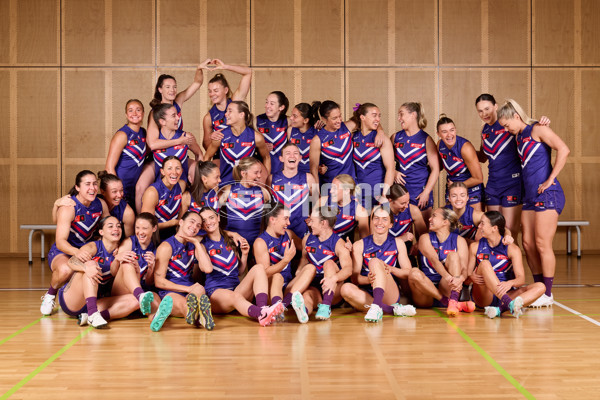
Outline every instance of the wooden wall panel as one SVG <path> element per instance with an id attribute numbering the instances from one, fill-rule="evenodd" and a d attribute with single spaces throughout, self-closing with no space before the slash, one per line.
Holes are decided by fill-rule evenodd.
<path id="1" fill-rule="evenodd" d="M 575 147 L 575 141 L 574 100 L 574 71 L 571 69 L 534 69 L 534 91 L 533 95 L 534 109 L 532 114 L 536 116 L 546 115 L 549 116 L 552 122 L 552 128 L 573 151 Z"/>
<path id="2" fill-rule="evenodd" d="M 435 64 L 437 60 L 438 5 L 436 0 L 395 0 L 395 64 Z"/>
<path id="3" fill-rule="evenodd" d="M 214 59 L 219 58 L 228 64 L 239 64 L 250 65 L 250 41 L 249 34 L 250 0 L 207 0 L 207 57 Z"/>
<path id="4" fill-rule="evenodd" d="M 389 112 L 392 112 L 397 116 L 398 111 L 402 104 L 408 102 L 419 102 L 423 105 L 425 117 L 428 121 L 428 125 L 425 129 L 435 140 L 435 123 L 438 112 L 438 100 L 436 96 L 437 86 L 437 79 L 435 69 L 427 70 L 411 70 L 401 70 L 395 72 L 395 108 Z M 401 129 L 399 122 L 395 119 L 395 129 L 389 128 L 389 133 L 395 133 Z"/>
<path id="5" fill-rule="evenodd" d="M 52 209 L 53 203 L 56 198 L 56 191 L 57 171 L 55 165 L 20 165 L 18 172 L 18 180 L 17 193 L 19 200 L 19 204 L 17 216 L 17 225 L 26 224 L 52 224 Z M 26 253 L 29 231 L 18 230 L 18 244 L 17 251 Z M 46 245 L 46 250 L 48 252 L 51 242 Z"/>
<path id="6" fill-rule="evenodd" d="M 300 71 L 301 85 L 302 101 L 309 103 L 316 101 L 333 100 L 341 106 L 342 115 L 346 115 L 347 111 L 343 96 L 344 83 L 343 78 L 343 70 L 341 69 L 304 69 Z"/>
<path id="7" fill-rule="evenodd" d="M 574 64 L 574 35 L 575 31 L 574 22 L 574 2 L 579 0 L 534 0 L 534 7 L 532 15 L 533 20 L 534 50 L 534 55 L 533 59 L 534 65 L 553 64 Z"/>
<path id="8" fill-rule="evenodd" d="M 380 64 L 388 64 L 388 50 L 390 37 L 388 35 L 388 0 L 356 0 L 346 3 L 347 24 L 346 29 L 347 34 L 346 51 L 348 63 L 351 65 Z"/>
<path id="9" fill-rule="evenodd" d="M 105 63 L 105 0 L 62 0 L 63 16 L 63 23 L 62 30 L 64 63 L 71 65 L 96 65 Z"/>
<path id="10" fill-rule="evenodd" d="M 598 249 L 598 227 L 597 225 L 600 220 L 600 207 L 595 206 L 600 196 L 600 174 L 596 173 L 584 173 L 582 176 L 582 186 L 584 189 L 582 195 L 582 202 L 585 206 L 582 215 L 583 219 L 591 221 L 591 227 L 581 227 L 585 232 L 583 236 L 582 247 L 585 251 L 592 249 Z M 584 171 L 600 171 L 600 163 L 583 164 Z"/>
<path id="11" fill-rule="evenodd" d="M 58 30 L 59 28 L 59 4 L 58 0 L 18 0 L 18 12 L 17 27 L 18 32 L 17 39 L 17 63 L 22 64 L 43 63 L 58 64 L 59 60 L 58 44 L 59 40 Z"/>
<path id="12" fill-rule="evenodd" d="M 0 231 L 0 253 L 7 253 L 11 251 L 10 244 L 11 230 L 6 228 L 10 227 L 11 193 L 11 188 L 9 184 L 9 179 L 0 179 L 0 201 L 3 207 L 0 207 L 0 226 L 4 227 Z M 7 165 L 0 165 L 0 176 L 6 177 L 10 177 L 10 167 Z"/>
<path id="13" fill-rule="evenodd" d="M 256 116 L 265 112 L 264 106 L 266 98 L 270 92 L 278 90 L 286 94 L 290 103 L 290 110 L 286 113 L 289 116 L 294 105 L 304 100 L 300 99 L 295 90 L 294 70 L 290 69 L 280 69 L 270 68 L 266 69 L 254 70 L 253 80 L 255 84 L 252 89 L 252 104 L 250 104 L 251 112 Z"/>
<path id="14" fill-rule="evenodd" d="M 600 115 L 598 112 L 600 105 L 600 99 L 598 95 L 600 92 L 600 70 L 595 69 L 593 70 L 585 70 L 581 72 L 582 76 L 582 89 L 581 104 L 582 108 L 581 117 L 582 130 L 581 134 L 582 146 L 582 156 L 597 157 L 600 146 L 600 135 L 597 133 L 600 126 Z"/>
<path id="15" fill-rule="evenodd" d="M 116 64 L 154 64 L 154 2 L 143 0 L 131 0 L 125 1 L 113 0 L 112 5 L 112 61 Z"/>
<path id="16" fill-rule="evenodd" d="M 160 0 L 158 4 L 158 27 L 159 31 L 158 40 L 158 60 L 159 64 L 198 64 L 201 62 L 200 57 L 200 27 L 198 22 L 200 19 L 200 2 L 196 0 Z"/>
<path id="17" fill-rule="evenodd" d="M 11 62 L 10 57 L 10 29 L 11 25 L 10 18 L 10 2 L 5 0 L 6 1 L 0 1 L 0 36 L 4 39 L 0 41 L 0 64 L 8 64 Z"/>
<path id="18" fill-rule="evenodd" d="M 396 114 L 396 110 L 392 109 L 393 105 L 389 105 L 389 89 L 394 90 L 389 85 L 389 77 L 390 73 L 384 69 L 373 70 L 364 68 L 365 69 L 353 69 L 348 72 L 347 103 L 349 107 L 345 116 L 347 120 L 353 115 L 353 108 L 356 103 L 364 103 L 369 102 L 377 105 L 381 113 L 381 123 L 385 132 L 389 135 L 394 128 L 394 124 L 390 126 L 390 116 L 394 117 Z"/>
<path id="19" fill-rule="evenodd" d="M 441 108 L 439 114 L 444 113 L 454 121 L 456 126 L 458 135 L 463 136 L 475 144 L 479 144 L 480 140 L 480 135 L 481 122 L 474 108 L 474 100 L 482 91 L 482 76 L 483 72 L 480 70 L 472 70 L 456 69 L 454 70 L 447 70 L 442 72 L 441 93 Z M 439 115 L 434 115 L 430 120 L 430 129 L 432 134 L 436 134 L 435 129 Z"/>
<path id="20" fill-rule="evenodd" d="M 479 0 L 442 0 L 440 3 L 440 31 L 441 63 L 447 65 L 482 64 L 482 45 L 481 41 L 482 31 L 482 21 L 481 14 L 482 2 Z"/>
<path id="21" fill-rule="evenodd" d="M 528 1 L 514 0 L 492 1 L 488 1 L 488 36 L 487 45 L 489 50 L 488 55 L 488 64 L 499 65 L 509 64 L 514 65 L 528 65 L 530 61 L 530 25 L 529 20 L 530 10 L 530 4 Z"/>
<path id="22" fill-rule="evenodd" d="M 112 72 L 112 129 L 105 134 L 110 137 L 127 122 L 125 114 L 125 104 L 130 99 L 137 99 L 141 101 L 145 110 L 143 127 L 146 127 L 147 116 L 149 115 L 150 109 L 149 103 L 152 97 L 155 82 L 154 77 L 154 70 L 148 69 L 137 69 L 133 70 L 116 70 Z"/>
<path id="23" fill-rule="evenodd" d="M 254 65 L 293 65 L 294 61 L 294 1 L 266 0 L 254 0 L 252 4 L 252 47 L 253 55 L 252 59 Z"/>
<path id="24" fill-rule="evenodd" d="M 493 95 L 499 107 L 504 103 L 506 99 L 510 98 L 514 99 L 522 105 L 527 112 L 531 112 L 530 95 L 531 97 L 531 75 L 529 69 L 518 69 L 501 68 L 497 69 L 490 69 L 487 73 L 488 79 L 487 88 L 487 92 Z M 473 114 L 476 115 L 475 104 L 475 98 L 469 99 L 472 106 Z"/>
<path id="25" fill-rule="evenodd" d="M 9 139 L 10 135 L 10 127 L 8 123 L 2 123 L 0 126 L 0 158 L 10 158 L 10 143 Z M 9 69 L 4 69 L 0 69 L 0 92 L 6 94 L 10 93 L 10 74 Z M 10 96 L 0 96 L 0 109 L 9 110 L 11 106 L 11 100 Z M 7 174 L 2 176 L 8 176 Z"/>
<path id="26" fill-rule="evenodd" d="M 600 64 L 600 48 L 598 45 L 600 42 L 600 8 L 597 0 L 581 0 L 581 43 L 581 62 L 584 64 Z"/>
<path id="27" fill-rule="evenodd" d="M 66 70 L 64 74 L 63 111 L 64 119 L 63 132 L 64 142 L 63 149 L 66 158 L 105 158 L 105 121 L 106 117 L 105 112 L 106 103 L 105 92 L 105 72 L 96 70 Z"/>
<path id="28" fill-rule="evenodd" d="M 301 62 L 306 65 L 336 65 L 341 66 L 343 63 L 343 23 L 344 19 L 342 14 L 344 5 L 342 0 L 302 0 L 301 19 L 301 39 L 302 43 Z"/>
<path id="29" fill-rule="evenodd" d="M 17 70 L 17 156 L 21 158 L 58 158 L 57 138 L 61 135 L 58 131 L 58 117 L 59 85 L 58 81 L 59 75 L 58 70 L 38 69 L 34 70 Z"/>

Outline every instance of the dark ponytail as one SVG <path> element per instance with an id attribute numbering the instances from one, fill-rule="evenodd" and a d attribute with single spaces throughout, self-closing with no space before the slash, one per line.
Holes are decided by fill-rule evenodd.
<path id="1" fill-rule="evenodd" d="M 75 185 L 69 190 L 68 194 L 71 196 L 75 196 L 79 193 L 75 187 L 80 185 L 83 178 L 84 177 L 88 175 L 93 175 L 95 179 L 97 177 L 96 176 L 92 171 L 88 170 L 81 170 L 76 176 L 75 181 Z"/>
<path id="2" fill-rule="evenodd" d="M 275 95 L 278 99 L 279 106 L 284 106 L 284 108 L 280 113 L 279 119 L 286 118 L 288 117 L 286 115 L 289 108 L 289 101 L 285 94 L 283 92 L 279 91 L 274 91 L 269 94 L 271 94 Z"/>

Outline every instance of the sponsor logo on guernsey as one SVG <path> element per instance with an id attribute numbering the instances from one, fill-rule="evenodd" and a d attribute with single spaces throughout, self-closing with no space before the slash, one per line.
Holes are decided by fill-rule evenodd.
<path id="1" fill-rule="evenodd" d="M 194 249 L 190 249 L 192 250 L 188 250 L 187 253 L 188 256 L 194 255 Z"/>
<path id="2" fill-rule="evenodd" d="M 507 196 L 507 201 L 517 201 L 517 196 Z"/>
<path id="3" fill-rule="evenodd" d="M 350 135 L 350 133 L 348 132 L 346 133 L 345 133 L 341 135 L 340 134 L 340 139 L 345 139 L 349 137 Z"/>
<path id="4" fill-rule="evenodd" d="M 368 147 L 375 147 L 375 144 L 373 143 L 366 143 L 365 146 Z"/>
<path id="5" fill-rule="evenodd" d="M 241 145 L 243 147 L 250 147 L 254 144 L 251 142 L 242 142 Z"/>
<path id="6" fill-rule="evenodd" d="M 274 247 L 272 247 L 268 249 L 269 253 L 274 253 L 278 250 L 276 246 Z"/>
<path id="7" fill-rule="evenodd" d="M 312 140 L 312 139 L 313 138 L 309 139 L 306 140 L 308 144 L 310 144 Z"/>
<path id="8" fill-rule="evenodd" d="M 384 256 L 387 256 L 394 255 L 398 252 L 396 250 L 392 250 L 390 251 L 386 251 L 384 252 Z"/>
<path id="9" fill-rule="evenodd" d="M 495 255 L 497 259 L 502 260 L 508 260 L 508 257 L 504 255 L 500 254 L 497 254 Z"/>
<path id="10" fill-rule="evenodd" d="M 221 249 L 212 249 L 209 251 L 209 255 L 213 256 L 216 255 L 221 254 Z"/>
<path id="11" fill-rule="evenodd" d="M 159 200 L 158 205 L 160 207 L 165 205 L 166 204 L 166 200 L 162 199 L 164 200 Z"/>
<path id="12" fill-rule="evenodd" d="M 455 156 L 454 157 L 453 155 L 452 160 L 455 161 L 461 162 L 463 160 Z"/>
<path id="13" fill-rule="evenodd" d="M 294 185 L 291 187 L 295 190 L 299 190 L 304 189 L 304 185 Z"/>
<path id="14" fill-rule="evenodd" d="M 285 186 L 283 185 L 273 185 L 273 189 L 276 191 L 281 191 L 285 190 Z"/>
<path id="15" fill-rule="evenodd" d="M 181 150 L 179 149 L 183 149 L 187 146 L 185 145 L 178 145 L 174 146 L 174 149 Z"/>
<path id="16" fill-rule="evenodd" d="M 485 254 L 481 253 L 477 255 L 477 258 L 480 260 L 489 260 L 490 255 L 486 253 Z"/>
<path id="17" fill-rule="evenodd" d="M 511 175 L 512 178 L 516 178 L 520 176 L 520 173 L 515 173 Z"/>
<path id="18" fill-rule="evenodd" d="M 412 143 L 410 146 L 410 147 L 415 148 L 421 148 L 425 145 L 418 143 Z"/>
<path id="19" fill-rule="evenodd" d="M 97 218 L 101 216 L 102 214 L 101 212 L 97 212 L 92 214 L 92 218 Z"/>
<path id="20" fill-rule="evenodd" d="M 353 216 L 347 215 L 342 214 L 341 218 L 345 220 L 353 220 L 354 218 Z"/>
<path id="21" fill-rule="evenodd" d="M 95 257 L 91 260 L 98 262 L 97 263 L 101 264 L 105 262 L 105 259 L 102 257 Z"/>
<path id="22" fill-rule="evenodd" d="M 365 253 L 364 256 L 366 258 L 375 258 L 376 256 L 376 252 L 371 252 L 373 253 Z"/>
<path id="23" fill-rule="evenodd" d="M 402 220 L 396 221 L 397 223 L 401 225 L 405 225 L 411 222 L 411 220 L 409 219 L 405 219 L 407 220 Z"/>
<path id="24" fill-rule="evenodd" d="M 278 132 L 282 132 L 285 131 L 286 128 L 282 127 L 278 128 L 276 128 L 277 133 Z"/>
<path id="25" fill-rule="evenodd" d="M 307 246 L 306 249 L 307 253 L 314 253 L 316 252 L 316 248 Z"/>
<path id="26" fill-rule="evenodd" d="M 324 249 L 323 252 L 323 254 L 333 256 L 336 254 L 332 251 L 327 249 Z"/>
<path id="27" fill-rule="evenodd" d="M 180 200 L 182 198 L 182 194 L 179 194 L 175 196 L 174 199 L 175 200 Z"/>
<path id="28" fill-rule="evenodd" d="M 443 254 L 448 254 L 454 252 L 455 252 L 455 250 L 449 249 L 448 250 L 444 250 Z"/>
<path id="29" fill-rule="evenodd" d="M 396 148 L 402 148 L 404 147 L 404 143 L 402 143 L 398 142 L 400 143 L 395 143 L 394 146 Z"/>
<path id="30" fill-rule="evenodd" d="M 85 216 L 83 215 L 77 215 L 74 220 L 76 222 L 81 222 L 85 220 Z"/>
<path id="31" fill-rule="evenodd" d="M 535 205 L 535 207 L 544 207 L 544 202 L 536 202 Z"/>
<path id="32" fill-rule="evenodd" d="M 223 143 L 222 146 L 223 144 L 223 148 L 227 149 L 235 147 L 234 146 L 234 144 L 232 143 Z"/>

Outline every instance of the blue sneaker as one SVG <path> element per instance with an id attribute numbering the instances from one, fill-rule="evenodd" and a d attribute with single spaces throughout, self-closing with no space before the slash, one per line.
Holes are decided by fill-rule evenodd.
<path id="1" fill-rule="evenodd" d="M 208 330 L 212 330 L 215 325 L 211 310 L 211 305 L 209 297 L 203 293 L 198 301 L 199 305 L 199 322 L 204 328 Z"/>
<path id="2" fill-rule="evenodd" d="M 154 298 L 154 297 L 152 292 L 145 292 L 139 297 L 140 311 L 141 311 L 143 315 L 148 315 L 151 311 L 151 305 Z"/>
<path id="3" fill-rule="evenodd" d="M 150 327 L 152 331 L 157 332 L 161 329 L 164 323 L 169 316 L 172 310 L 173 306 L 173 299 L 169 296 L 165 296 L 159 305 L 159 307 L 151 323 Z"/>
<path id="4" fill-rule="evenodd" d="M 330 318 L 331 314 L 331 307 L 330 305 L 322 304 L 318 304 L 318 309 L 316 313 L 315 318 L 319 320 L 327 320 Z"/>
<path id="5" fill-rule="evenodd" d="M 292 306 L 297 316 L 299 322 L 303 324 L 307 323 L 309 319 L 302 294 L 297 291 L 292 294 Z"/>
<path id="6" fill-rule="evenodd" d="M 501 316 L 501 311 L 499 307 L 489 306 L 488 306 L 484 308 L 484 312 L 486 316 L 487 316 L 491 319 Z"/>

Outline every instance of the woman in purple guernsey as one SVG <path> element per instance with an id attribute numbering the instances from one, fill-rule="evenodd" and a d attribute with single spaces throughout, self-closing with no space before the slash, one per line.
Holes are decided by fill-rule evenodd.
<path id="1" fill-rule="evenodd" d="M 119 268 L 119 263 L 115 262 L 114 254 L 118 248 L 122 234 L 121 225 L 115 217 L 110 216 L 101 220 L 98 226 L 101 240 L 88 243 L 82 247 L 81 251 L 87 253 L 89 259 L 84 262 L 79 258 L 74 256 L 68 261 L 69 265 L 75 272 L 68 284 L 59 291 L 59 299 L 62 310 L 68 315 L 78 317 L 80 326 L 90 325 L 95 328 L 106 328 L 108 320 L 122 318 L 127 316 L 140 307 L 140 303 L 132 294 L 116 295 L 111 294 L 115 285 L 114 279 Z M 153 297 L 149 293 L 148 298 Z"/>
<path id="2" fill-rule="evenodd" d="M 215 59 L 207 66 L 215 70 L 223 70 L 232 72 L 241 75 L 241 80 L 236 90 L 232 91 L 225 76 L 220 73 L 215 74 L 208 82 L 208 93 L 212 106 L 203 119 L 203 146 L 206 150 L 211 142 L 211 132 L 226 129 L 225 113 L 228 106 L 231 101 L 244 101 L 249 93 L 252 77 L 252 68 L 239 65 L 229 65 L 224 63 L 219 59 Z M 218 166 L 218 154 L 216 160 Z"/>
<path id="3" fill-rule="evenodd" d="M 437 126 L 437 134 L 441 139 L 438 143 L 438 151 L 444 168 L 447 173 L 446 198 L 446 202 L 448 195 L 448 187 L 454 182 L 463 182 L 468 189 L 469 195 L 468 204 L 476 210 L 481 211 L 483 206 L 483 175 L 474 146 L 465 138 L 458 136 L 454 122 L 444 114 L 441 114 Z"/>
<path id="4" fill-rule="evenodd" d="M 546 287 L 546 291 L 542 297 L 531 305 L 535 307 L 553 305 L 553 297 L 551 291 L 555 270 L 556 261 L 552 246 L 552 242 L 557 228 L 558 217 L 565 205 L 565 197 L 562 188 L 556 178 L 564 166 L 570 151 L 568 147 L 556 133 L 546 126 L 542 126 L 527 116 L 520 105 L 513 100 L 508 100 L 498 111 L 498 120 L 503 127 L 516 137 L 522 171 L 525 190 L 521 220 L 523 243 L 528 263 L 536 282 L 543 281 Z M 551 162 L 551 155 L 552 149 L 557 150 L 554 167 Z"/>
<path id="5" fill-rule="evenodd" d="M 190 203 L 189 210 L 194 211 L 199 213 L 200 209 L 204 207 L 211 207 L 218 213 L 220 210 L 218 195 L 219 183 L 221 182 L 219 169 L 217 165 L 211 161 L 204 161 L 196 164 L 196 171 L 193 183 L 190 188 Z"/>
<path id="6" fill-rule="evenodd" d="M 407 280 L 411 269 L 411 264 L 407 254 L 406 247 L 401 239 L 394 237 L 388 232 L 392 225 L 393 218 L 389 207 L 375 206 L 371 218 L 371 230 L 372 234 L 354 243 L 352 254 L 354 263 L 352 278 L 352 283 L 343 283 L 341 293 L 344 299 L 360 312 L 365 312 L 369 308 L 364 320 L 368 322 L 380 322 L 384 313 L 399 316 L 413 316 L 417 313 L 412 305 L 402 305 L 397 302 L 400 296 L 398 285 L 393 278 Z"/>
<path id="7" fill-rule="evenodd" d="M 124 233 L 124 238 L 134 234 L 134 228 L 135 214 L 133 210 L 125 200 L 124 197 L 124 187 L 122 180 L 116 176 L 105 171 L 101 171 L 97 174 L 101 185 L 99 185 L 102 198 L 106 203 L 108 207 L 110 215 L 116 217 L 121 223 Z"/>
<path id="8" fill-rule="evenodd" d="M 381 114 L 378 107 L 371 103 L 364 103 L 356 109 L 352 118 L 356 125 L 356 130 L 353 134 L 353 158 L 357 182 L 361 205 L 370 211 L 377 204 L 379 199 L 384 196 L 390 186 L 394 183 L 395 171 L 394 151 L 390 139 L 385 135 L 382 146 L 375 146 L 375 138 L 378 134 L 377 130 L 380 125 Z"/>
<path id="9" fill-rule="evenodd" d="M 155 284 L 159 291 L 159 295 L 162 299 L 157 312 L 150 326 L 152 331 L 159 331 L 170 314 L 179 317 L 185 317 L 186 322 L 197 327 L 201 326 L 211 331 L 214 327 L 214 320 L 212 316 L 211 303 L 206 293 L 205 288 L 194 280 L 194 271 L 198 269 L 202 272 L 208 274 L 212 271 L 212 265 L 205 249 L 197 235 L 202 225 L 202 219 L 198 213 L 192 212 L 186 212 L 179 222 L 177 233 L 161 243 L 156 252 Z"/>
<path id="10" fill-rule="evenodd" d="M 433 205 L 433 188 L 437 183 L 440 169 L 437 148 L 432 138 L 424 130 L 427 124 L 422 103 L 408 102 L 402 105 L 398 112 L 398 119 L 403 129 L 395 134 L 393 141 L 397 172 L 395 178 L 395 183 L 404 185 L 409 192 L 411 204 L 418 206 L 421 211 L 425 220 L 429 218 Z"/>
<path id="11" fill-rule="evenodd" d="M 289 100 L 282 91 L 273 91 L 267 97 L 265 103 L 265 113 L 256 117 L 256 128 L 263 136 L 268 147 L 271 161 L 271 173 L 280 172 L 283 166 L 279 158 L 283 147 L 287 142 L 287 131 L 289 124 L 289 120 L 286 114 L 289 107 Z"/>
<path id="12" fill-rule="evenodd" d="M 514 244 L 504 244 L 505 220 L 501 213 L 497 211 L 488 211 L 481 218 L 479 229 L 482 238 L 478 241 L 471 243 L 468 270 L 469 277 L 473 284 L 472 296 L 478 307 L 485 307 L 485 314 L 490 318 L 494 318 L 509 310 L 512 315 L 518 318 L 522 313 L 522 307 L 529 305 L 544 294 L 545 286 L 539 282 L 524 287 L 525 277 L 520 248 Z"/>
<path id="13" fill-rule="evenodd" d="M 155 88 L 154 96 L 150 103 L 151 110 L 148 116 L 147 127 L 147 143 L 150 150 L 152 151 L 171 148 L 177 146 L 198 146 L 196 139 L 192 134 L 183 131 L 183 122 L 181 111 L 183 103 L 190 99 L 200 88 L 204 80 L 203 71 L 212 60 L 208 59 L 197 66 L 192 84 L 182 92 L 178 92 L 177 83 L 173 76 L 165 74 L 161 74 L 158 78 Z M 160 132 L 160 125 L 153 116 L 153 109 L 162 104 L 168 104 L 175 107 L 177 120 L 175 131 L 180 131 L 181 133 L 172 137 L 161 137 Z M 155 181 L 157 177 L 154 165 L 145 165 L 136 187 L 136 208 L 138 212 L 141 210 L 141 197 L 149 185 Z M 185 180 L 189 179 L 186 175 Z"/>
<path id="14" fill-rule="evenodd" d="M 264 161 L 263 174 L 263 184 L 270 173 L 270 157 L 263 136 L 254 130 L 253 122 L 253 117 L 246 103 L 242 101 L 232 101 L 227 108 L 226 119 L 228 127 L 214 134 L 220 133 L 220 139 L 212 140 L 210 146 L 206 149 L 205 161 L 209 161 L 218 150 L 220 155 L 220 160 L 221 186 L 228 185 L 233 182 L 233 169 L 243 158 L 252 157 L 258 152 Z"/>
<path id="15" fill-rule="evenodd" d="M 462 290 L 463 284 L 467 277 L 468 247 L 465 240 L 453 231 L 459 227 L 458 216 L 450 209 L 437 208 L 429 219 L 429 234 L 422 235 L 419 240 L 419 258 L 420 268 L 413 268 L 409 275 L 409 283 L 413 297 L 413 302 L 419 307 L 427 308 L 435 305 L 447 308 L 447 315 L 452 317 L 457 315 L 459 311 L 471 313 L 475 308 L 473 301 L 459 302 L 459 297 Z"/>
<path id="16" fill-rule="evenodd" d="M 263 265 L 257 264 L 248 269 L 248 254 L 251 248 L 246 240 L 242 240 L 239 248 L 228 234 L 219 228 L 219 215 L 212 209 L 206 207 L 201 210 L 201 214 L 203 222 L 202 227 L 207 233 L 201 242 L 209 256 L 209 272 L 206 272 L 206 293 L 210 298 L 215 313 L 224 314 L 236 310 L 244 316 L 256 319 L 262 327 L 273 323 L 277 316 L 283 313 L 285 309 L 280 300 L 268 307 L 268 278 Z M 249 302 L 254 296 L 256 300 L 256 305 Z M 245 274 L 243 278 L 240 282 L 240 276 Z"/>
<path id="17" fill-rule="evenodd" d="M 105 170 L 110 173 L 119 177 L 123 182 L 124 193 L 126 201 L 131 207 L 135 208 L 135 187 L 141 173 L 147 152 L 146 139 L 146 130 L 142 127 L 144 112 L 144 108 L 141 102 L 135 98 L 127 102 L 125 107 L 127 123 L 114 134 L 110 144 L 107 158 L 105 166 Z"/>
<path id="18" fill-rule="evenodd" d="M 73 269 L 69 266 L 68 261 L 71 256 L 77 257 L 80 261 L 85 262 L 91 260 L 88 252 L 80 250 L 82 246 L 90 241 L 101 218 L 109 215 L 108 208 L 103 200 L 97 198 L 98 186 L 96 175 L 88 170 L 83 170 L 77 174 L 73 188 L 69 191 L 69 195 L 74 205 L 70 203 L 58 208 L 56 212 L 56 241 L 49 250 L 47 258 L 49 267 L 52 271 L 51 284 L 47 292 L 42 298 L 42 303 L 40 310 L 43 315 L 49 315 L 53 312 L 55 305 L 55 298 L 59 288 L 65 284 L 73 273 Z"/>
<path id="19" fill-rule="evenodd" d="M 179 160 L 174 156 L 171 156 L 166 158 L 161 169 L 162 178 L 149 187 L 144 194 L 142 204 L 142 212 L 148 212 L 155 215 L 159 222 L 159 229 L 161 240 L 173 235 L 178 224 L 178 220 L 189 207 L 189 193 L 185 191 L 186 185 L 184 181 L 180 179 L 183 169 Z"/>
<path id="20" fill-rule="evenodd" d="M 307 103 L 299 103 L 292 109 L 290 117 L 290 125 L 288 128 L 288 141 L 297 146 L 302 157 L 297 170 L 302 173 L 310 173 L 309 155 L 310 149 L 310 144 L 317 132 L 313 125 L 319 120 L 318 111 L 317 101 L 312 106 Z M 313 177 L 316 179 L 319 177 Z"/>

